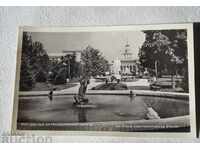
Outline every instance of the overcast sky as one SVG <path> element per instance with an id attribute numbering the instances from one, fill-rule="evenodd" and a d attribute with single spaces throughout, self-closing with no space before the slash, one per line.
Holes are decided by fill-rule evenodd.
<path id="1" fill-rule="evenodd" d="M 82 32 L 64 33 L 40 32 L 42 33 L 33 32 L 31 33 L 33 41 L 38 41 L 42 42 L 47 53 L 60 53 L 64 50 L 80 50 L 84 49 L 89 45 L 101 51 L 107 60 L 111 61 L 117 58 L 121 58 L 121 55 L 124 51 L 126 42 L 128 41 L 131 47 L 131 51 L 133 54 L 133 58 L 137 58 L 138 56 L 138 51 L 145 39 L 145 35 L 143 32 L 137 31 L 117 31 L 113 32 L 109 31 L 110 32 Z"/>

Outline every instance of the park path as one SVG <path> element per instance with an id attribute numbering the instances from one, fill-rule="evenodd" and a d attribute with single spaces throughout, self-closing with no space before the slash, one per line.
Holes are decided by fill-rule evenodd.
<path id="1" fill-rule="evenodd" d="M 128 86 L 149 86 L 149 83 L 147 79 L 139 79 L 138 81 L 130 82 L 121 82 L 127 85 Z M 76 82 L 78 83 L 74 83 L 78 85 L 75 86 L 67 89 L 60 90 L 60 92 L 78 92 L 79 86 L 80 88 L 80 83 Z M 105 82 L 98 82 L 90 81 L 90 84 L 89 84 L 87 89 L 90 90 L 91 88 L 103 83 Z"/>
<path id="2" fill-rule="evenodd" d="M 80 85 L 79 82 L 73 84 L 76 84 L 76 86 L 65 89 L 59 91 L 61 92 L 67 92 L 65 91 L 70 92 L 77 92 L 79 88 Z"/>
<path id="3" fill-rule="evenodd" d="M 132 82 L 121 82 L 127 85 L 128 86 L 149 86 L 150 84 L 148 81 L 148 79 L 139 79 L 139 80 Z"/>
<path id="4" fill-rule="evenodd" d="M 76 84 L 76 86 L 66 89 L 60 90 L 62 92 L 66 92 L 64 91 L 71 92 L 78 92 L 79 86 L 80 88 L 80 83 L 78 82 L 74 84 Z M 94 87 L 100 84 L 105 83 L 103 82 L 90 82 L 90 83 L 87 88 L 89 90 L 93 87 Z"/>

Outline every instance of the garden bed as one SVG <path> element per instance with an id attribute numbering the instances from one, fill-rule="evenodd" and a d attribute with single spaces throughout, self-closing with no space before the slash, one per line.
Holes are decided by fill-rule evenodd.
<path id="1" fill-rule="evenodd" d="M 104 83 L 103 84 L 97 85 L 97 86 L 92 88 L 91 90 L 128 90 L 128 88 L 126 84 L 120 83 L 106 83 L 108 84 Z"/>

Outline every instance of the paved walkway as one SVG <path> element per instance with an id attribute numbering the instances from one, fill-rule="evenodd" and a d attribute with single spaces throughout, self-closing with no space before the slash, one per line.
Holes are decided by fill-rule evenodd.
<path id="1" fill-rule="evenodd" d="M 140 95 L 150 95 L 166 97 L 179 98 L 183 99 L 188 101 L 188 93 L 167 92 L 156 91 L 146 90 L 134 90 L 134 93 Z M 90 90 L 91 88 L 103 83 L 105 82 L 90 82 L 90 83 L 88 86 L 87 94 L 107 94 L 122 95 L 126 95 L 130 93 L 130 91 L 128 90 Z M 76 86 L 66 89 L 54 92 L 54 95 L 58 95 L 73 94 L 77 94 L 80 85 L 77 81 L 76 85 L 77 84 Z M 31 91 L 27 92 L 20 92 L 20 96 L 47 96 L 49 92 L 50 91 Z M 121 82 L 126 84 L 129 86 L 149 86 L 148 80 L 146 79 L 139 79 L 138 81 L 132 82 Z"/>
<path id="2" fill-rule="evenodd" d="M 127 85 L 128 86 L 149 86 L 150 83 L 149 83 L 147 79 L 139 79 L 138 81 L 130 82 L 121 82 Z M 78 92 L 78 90 L 80 86 L 81 85 L 77 82 L 78 83 L 74 83 L 78 85 L 75 86 L 67 89 L 61 90 L 59 91 L 64 92 Z M 90 84 L 89 84 L 87 89 L 89 90 L 94 87 L 95 87 L 100 84 L 105 83 L 103 82 L 97 82 L 91 81 Z"/>
<path id="3" fill-rule="evenodd" d="M 75 92 L 76 91 L 77 92 L 80 86 L 80 83 L 76 82 L 78 83 L 74 83 L 78 85 L 75 86 L 67 89 L 61 90 L 59 90 L 65 92 L 66 91 Z M 105 83 L 103 82 L 90 82 L 90 83 L 87 88 L 89 90 L 93 87 L 95 87 L 100 84 Z"/>
<path id="4" fill-rule="evenodd" d="M 139 80 L 132 82 L 121 82 L 124 83 L 128 86 L 149 86 L 150 84 L 147 79 L 139 79 Z"/>
<path id="5" fill-rule="evenodd" d="M 71 92 L 77 92 L 79 88 L 80 84 L 78 82 L 73 84 L 76 84 L 76 86 L 66 89 L 60 90 L 62 92 L 70 91 Z"/>
<path id="6" fill-rule="evenodd" d="M 76 84 L 76 86 L 70 88 L 57 91 L 53 92 L 58 94 L 73 93 L 78 93 L 79 87 L 80 87 L 80 83 L 78 82 L 74 84 Z M 138 81 L 130 82 L 121 82 L 127 85 L 128 86 L 149 86 L 148 80 L 146 79 L 139 79 Z M 34 91 L 22 92 L 21 90 L 20 95 L 32 94 L 35 95 L 41 94 L 40 95 L 42 94 L 45 95 L 49 93 L 49 91 Z M 89 85 L 88 84 L 87 92 L 91 93 L 94 92 L 91 88 L 103 83 L 105 82 L 97 82 L 91 81 Z M 124 93 L 122 92 L 128 93 L 125 91 L 129 91 L 127 90 L 117 90 L 113 91 L 105 90 L 99 90 L 95 91 L 96 93 L 100 92 L 100 93 L 104 92 L 102 93 L 108 93 L 106 92 L 110 93 L 111 91 L 111 93 L 115 92 Z M 151 90 L 150 92 L 152 92 Z"/>

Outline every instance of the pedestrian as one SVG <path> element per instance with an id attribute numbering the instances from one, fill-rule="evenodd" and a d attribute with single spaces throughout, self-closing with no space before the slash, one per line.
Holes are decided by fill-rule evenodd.
<path id="1" fill-rule="evenodd" d="M 48 95 L 50 101 L 54 100 L 53 99 L 53 89 L 51 89 Z"/>

